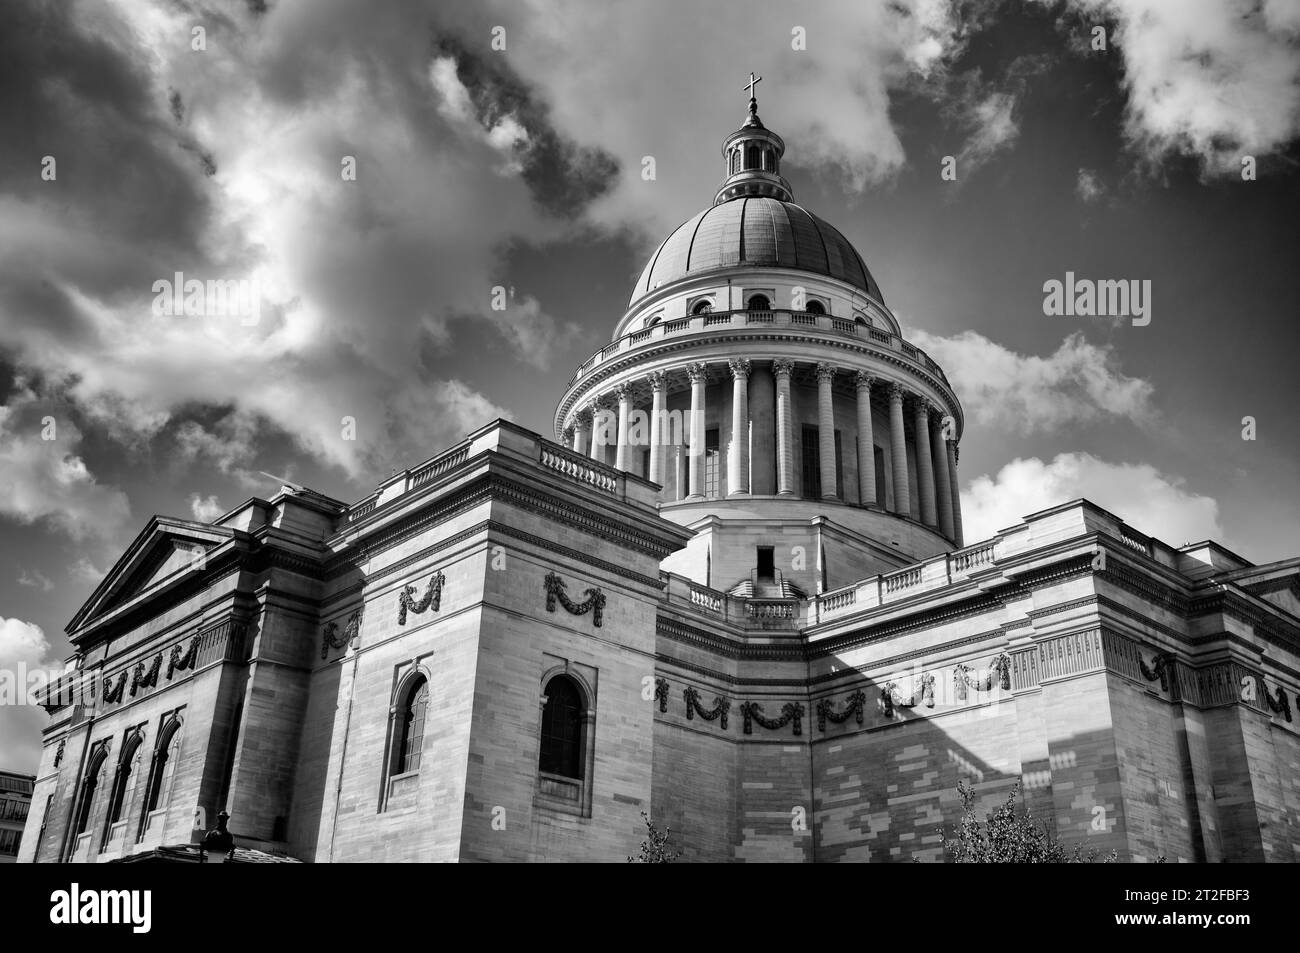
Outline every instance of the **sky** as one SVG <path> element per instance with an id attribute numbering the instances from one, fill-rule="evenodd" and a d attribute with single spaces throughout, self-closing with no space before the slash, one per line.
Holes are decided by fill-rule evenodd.
<path id="1" fill-rule="evenodd" d="M 1294 410 L 1300 193 L 1300 4 L 1292 0 L 1071 0 L 967 3 L 942 0 L 523 2 L 10 0 L 0 44 L 0 672 L 61 667 L 71 651 L 63 628 L 153 514 L 208 520 L 291 479 L 348 502 L 498 416 L 550 436 L 554 406 L 575 367 L 608 341 L 647 258 L 666 233 L 710 203 L 721 176 L 720 142 L 745 119 L 749 71 L 759 73 L 759 114 L 788 143 L 783 167 L 798 202 L 837 226 L 860 250 L 907 336 L 942 364 L 967 413 L 959 467 L 966 536 L 973 543 L 1046 506 L 1085 496 L 1173 546 L 1211 538 L 1256 563 L 1300 555 L 1300 423 Z M 1137 280 L 1150 289 L 1148 319 L 1045 314 L 1045 283 L 1076 278 Z M 156 285 L 177 275 L 252 287 L 258 307 L 169 314 Z M 0 769 L 35 770 L 44 713 L 31 706 L 0 706 Z M 506 288 L 506 310 L 491 308 L 495 287 Z"/>

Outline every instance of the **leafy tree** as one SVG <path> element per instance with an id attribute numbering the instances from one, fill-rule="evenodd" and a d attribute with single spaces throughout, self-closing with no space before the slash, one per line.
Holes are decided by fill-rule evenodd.
<path id="1" fill-rule="evenodd" d="M 628 857 L 628 862 L 652 863 L 669 863 L 678 859 L 683 851 L 669 848 L 668 843 L 671 829 L 666 827 L 661 833 L 646 813 L 642 811 L 641 815 L 647 827 L 646 839 L 641 842 L 638 858 Z"/>
<path id="2" fill-rule="evenodd" d="M 1023 814 L 1016 811 L 1016 802 L 1020 792 L 1020 782 L 1016 783 L 1004 802 L 992 811 L 981 821 L 976 815 L 974 789 L 960 781 L 956 789 L 963 802 L 963 814 L 953 835 L 943 832 L 943 848 L 950 860 L 960 863 L 1089 863 L 1097 860 L 1100 852 L 1094 847 L 1084 852 L 1078 845 L 1070 852 L 1052 837 L 1046 826 L 1035 821 L 1027 809 Z M 1113 849 L 1102 862 L 1115 862 L 1119 855 Z"/>

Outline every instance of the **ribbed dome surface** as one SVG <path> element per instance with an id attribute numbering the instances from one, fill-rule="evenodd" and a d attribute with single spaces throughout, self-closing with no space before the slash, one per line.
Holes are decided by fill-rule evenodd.
<path id="1" fill-rule="evenodd" d="M 797 269 L 833 277 L 880 297 L 879 290 L 858 253 L 837 229 L 795 204 L 765 197 L 744 197 L 708 208 L 677 228 L 657 249 L 634 287 L 630 305 L 654 289 L 685 277 L 741 265 L 773 266 Z"/>

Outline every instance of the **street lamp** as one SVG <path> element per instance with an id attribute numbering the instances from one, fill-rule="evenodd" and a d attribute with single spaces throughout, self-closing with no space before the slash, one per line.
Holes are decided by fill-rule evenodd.
<path id="1" fill-rule="evenodd" d="M 230 814 L 223 810 L 217 816 L 216 827 L 208 832 L 201 841 L 199 847 L 199 863 L 224 863 L 233 859 L 235 846 L 233 835 L 228 831 L 227 826 Z"/>

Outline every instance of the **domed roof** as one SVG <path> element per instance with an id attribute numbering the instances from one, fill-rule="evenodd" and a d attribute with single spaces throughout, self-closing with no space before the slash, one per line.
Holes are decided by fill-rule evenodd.
<path id="1" fill-rule="evenodd" d="M 635 286 L 629 306 L 658 287 L 686 277 L 744 265 L 790 268 L 828 276 L 848 283 L 882 300 L 879 289 L 856 250 L 837 229 L 794 203 L 764 196 L 743 196 L 719 203 L 699 213 L 670 234 L 654 253 Z"/>

